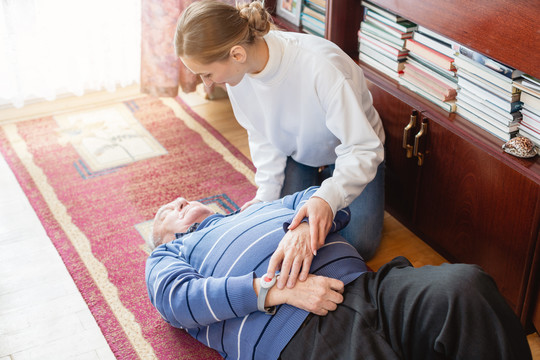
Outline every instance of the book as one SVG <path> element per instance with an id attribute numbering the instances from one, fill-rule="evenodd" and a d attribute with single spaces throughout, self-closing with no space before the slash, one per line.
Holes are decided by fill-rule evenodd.
<path id="1" fill-rule="evenodd" d="M 502 123 L 507 125 L 514 122 L 521 120 L 522 114 L 519 110 L 511 113 L 500 110 L 500 108 L 480 100 L 473 94 L 466 91 L 459 90 L 456 96 L 458 103 L 463 102 L 467 103 L 498 121 Z"/>
<path id="2" fill-rule="evenodd" d="M 457 107 L 456 113 L 472 123 L 478 126 L 487 131 L 493 135 L 504 141 L 508 141 L 517 134 L 517 131 L 512 132 L 508 132 L 502 131 L 496 127 L 463 108 L 464 107 Z"/>
<path id="3" fill-rule="evenodd" d="M 406 79 L 399 77 L 399 84 L 407 88 L 428 100 L 440 107 L 449 112 L 456 112 L 456 104 L 454 100 L 446 101 L 442 101 L 412 83 Z"/>
<path id="4" fill-rule="evenodd" d="M 487 114 L 482 112 L 478 109 L 471 105 L 459 99 L 457 101 L 457 106 L 458 110 L 462 108 L 473 114 L 477 117 L 492 125 L 496 128 L 502 131 L 507 132 L 513 132 L 518 131 L 519 121 L 515 121 L 506 124 L 502 123 L 491 117 Z"/>
<path id="5" fill-rule="evenodd" d="M 408 50 L 404 48 L 405 40 L 399 40 L 400 42 L 399 44 L 394 41 L 395 40 L 390 40 L 382 36 L 380 36 L 372 32 L 366 31 L 366 26 L 362 27 L 363 22 L 362 21 L 360 30 L 358 32 L 359 36 L 361 33 L 370 38 L 375 39 L 387 45 L 408 53 Z"/>
<path id="6" fill-rule="evenodd" d="M 456 96 L 456 89 L 449 89 L 440 85 L 438 82 L 432 81 L 425 77 L 420 76 L 416 73 L 411 71 L 407 68 L 406 68 L 401 76 L 405 79 L 422 89 L 443 101 L 453 100 Z"/>
<path id="7" fill-rule="evenodd" d="M 521 114 L 524 116 L 526 116 L 531 119 L 539 123 L 540 125 L 540 111 L 533 109 L 529 107 L 525 104 L 522 108 L 521 110 Z"/>
<path id="8" fill-rule="evenodd" d="M 377 19 L 376 19 L 369 15 L 365 15 L 364 22 L 372 24 L 377 27 L 397 38 L 400 39 L 405 39 L 412 38 L 413 33 L 411 32 L 405 32 L 397 29 L 384 23 Z"/>
<path id="9" fill-rule="evenodd" d="M 503 87 L 497 85 L 491 82 L 485 78 L 469 71 L 462 68 L 458 68 L 458 74 L 457 72 L 458 77 L 462 77 L 467 79 L 472 82 L 473 82 L 494 93 L 504 93 L 510 95 L 516 94 L 521 91 L 518 87 L 514 86 L 514 83 L 505 83 Z"/>
<path id="10" fill-rule="evenodd" d="M 439 75 L 449 81 L 457 84 L 457 78 L 455 70 L 445 70 L 432 63 L 425 59 L 416 55 L 416 54 L 409 52 L 407 62 L 412 64 L 423 69 L 428 69 L 433 72 Z"/>
<path id="11" fill-rule="evenodd" d="M 418 32 L 414 32 L 413 37 L 414 40 L 428 47 L 449 57 L 454 58 L 455 56 L 455 52 L 452 47 L 433 38 L 432 38 L 425 34 Z"/>
<path id="12" fill-rule="evenodd" d="M 370 9 L 367 9 L 365 15 L 366 17 L 370 17 L 381 22 L 382 23 L 398 30 L 405 33 L 410 33 L 417 29 L 417 25 L 411 21 L 405 20 L 398 22 L 391 20 L 376 12 Z"/>
<path id="13" fill-rule="evenodd" d="M 406 40 L 397 37 L 389 33 L 369 22 L 362 21 L 359 29 L 363 32 L 378 38 L 383 39 L 388 43 L 394 46 L 398 47 L 403 48 Z"/>
<path id="14" fill-rule="evenodd" d="M 361 4 L 363 7 L 371 10 L 374 11 L 388 19 L 394 21 L 394 22 L 398 22 L 406 20 L 406 19 L 378 6 L 367 1 L 362 1 Z"/>
<path id="15" fill-rule="evenodd" d="M 521 95 L 520 101 L 528 107 L 531 107 L 540 111 L 540 97 L 537 97 L 530 93 L 523 91 Z"/>
<path id="16" fill-rule="evenodd" d="M 406 59 L 408 52 L 405 48 L 398 48 L 390 45 L 382 41 L 367 34 L 363 33 L 359 31 L 358 33 L 359 43 L 363 43 L 369 46 L 379 49 L 383 52 L 388 54 L 389 57 L 398 59 L 399 60 Z"/>
<path id="17" fill-rule="evenodd" d="M 407 59 L 405 63 L 405 68 L 409 71 L 414 72 L 421 76 L 425 77 L 440 84 L 442 86 L 449 89 L 454 89 L 456 92 L 458 88 L 457 82 L 457 78 L 449 79 L 442 75 L 419 63 L 418 63 L 411 59 Z"/>
<path id="18" fill-rule="evenodd" d="M 525 125 L 531 130 L 532 130 L 536 132 L 540 135 L 540 123 L 525 115 L 523 115 L 523 119 L 521 121 L 521 125 Z"/>
<path id="19" fill-rule="evenodd" d="M 462 45 L 455 43 L 453 46 L 454 50 L 463 56 L 489 69 L 494 72 L 503 76 L 509 79 L 514 79 L 519 77 L 523 75 L 523 72 L 507 66 L 500 63 L 490 58 L 468 48 Z"/>
<path id="20" fill-rule="evenodd" d="M 306 5 L 313 9 L 314 9 L 324 14 L 326 13 L 326 1 L 324 0 L 304 0 Z"/>
<path id="21" fill-rule="evenodd" d="M 371 58 L 379 62 L 385 66 L 397 72 L 403 71 L 404 66 L 404 62 L 399 62 L 388 57 L 374 49 L 362 43 L 359 48 L 360 53 L 366 54 Z"/>
<path id="22" fill-rule="evenodd" d="M 305 0 L 305 2 L 319 6 L 325 9 L 326 9 L 327 0 Z"/>
<path id="23" fill-rule="evenodd" d="M 537 136 L 536 133 L 533 132 L 528 129 L 529 128 L 524 127 L 520 127 L 519 132 L 519 134 L 530 139 L 535 145 L 539 151 L 538 147 L 539 149 L 540 147 L 540 136 Z"/>
<path id="24" fill-rule="evenodd" d="M 364 53 L 359 53 L 359 60 L 367 64 L 388 76 L 395 80 L 399 80 L 399 73 L 385 66 L 376 60 L 370 57 Z"/>
<path id="25" fill-rule="evenodd" d="M 326 17 L 324 13 L 319 12 L 307 5 L 303 7 L 303 13 L 312 17 L 324 23 L 326 22 Z"/>
<path id="26" fill-rule="evenodd" d="M 405 45 L 406 48 L 418 56 L 422 57 L 446 70 L 451 70 L 455 69 L 454 64 L 454 59 L 438 52 L 412 39 L 407 39 Z"/>
<path id="27" fill-rule="evenodd" d="M 454 60 L 455 66 L 459 69 L 464 69 L 469 72 L 475 74 L 500 87 L 504 88 L 508 86 L 508 84 L 512 84 L 512 79 L 503 76 L 493 71 L 488 68 L 483 66 L 464 56 L 457 55 Z"/>
<path id="28" fill-rule="evenodd" d="M 526 74 L 522 74 L 522 81 L 523 85 L 530 89 L 540 92 L 540 79 L 538 79 L 530 75 Z"/>
<path id="29" fill-rule="evenodd" d="M 317 36 L 325 38 L 324 37 L 324 32 L 307 22 L 306 22 L 302 24 L 302 31 Z"/>
<path id="30" fill-rule="evenodd" d="M 512 99 L 504 99 L 496 95 L 469 81 L 462 77 L 458 77 L 458 84 L 462 89 L 465 88 L 466 89 L 480 99 L 485 100 L 490 103 L 508 112 L 512 112 L 516 111 L 520 109 L 522 104 L 520 101 L 512 101 Z"/>
<path id="31" fill-rule="evenodd" d="M 310 27 L 309 28 L 317 30 L 322 36 L 324 36 L 325 30 L 325 23 L 310 16 L 307 14 L 303 13 L 302 12 L 301 17 L 302 26 L 308 25 Z"/>
<path id="32" fill-rule="evenodd" d="M 435 32 L 423 26 L 419 25 L 418 26 L 416 31 L 426 35 L 432 38 L 437 40 L 439 42 L 444 44 L 449 47 L 454 47 L 452 46 L 456 43 L 450 39 Z"/>
<path id="33" fill-rule="evenodd" d="M 525 73 L 523 78 L 517 79 L 512 82 L 513 86 L 520 89 L 522 92 L 526 92 L 540 98 L 540 90 L 536 90 L 536 89 L 530 86 L 527 86 L 525 80 Z"/>

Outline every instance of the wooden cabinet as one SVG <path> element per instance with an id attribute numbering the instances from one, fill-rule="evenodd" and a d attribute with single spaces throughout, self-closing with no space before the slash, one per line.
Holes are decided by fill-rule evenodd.
<path id="1" fill-rule="evenodd" d="M 540 189 L 538 183 L 489 154 L 483 147 L 463 136 L 452 122 L 453 115 L 437 110 L 391 80 L 366 67 L 369 88 L 386 130 L 386 162 L 387 166 L 386 189 L 386 207 L 388 211 L 448 259 L 455 262 L 475 263 L 481 266 L 495 278 L 501 291 L 516 312 L 520 315 L 525 299 L 531 266 L 531 252 L 537 241 L 539 216 L 537 209 L 540 199 Z M 407 138 L 405 129 L 411 122 L 411 115 L 417 118 Z M 422 157 L 407 152 L 407 144 L 417 151 Z M 415 140 L 423 124 L 425 132 Z"/>
<path id="2" fill-rule="evenodd" d="M 536 273 L 540 271 L 539 239 L 540 223 L 540 156 L 533 159 L 519 159 L 505 153 L 501 149 L 502 141 L 461 117 L 446 112 L 405 88 L 383 74 L 360 62 L 364 70 L 375 106 L 382 118 L 386 134 L 386 210 L 452 262 L 477 263 L 494 277 L 501 291 L 525 325 L 533 322 L 540 327 L 539 283 L 540 277 Z M 540 16 L 540 8 L 527 0 L 491 0 L 442 2 L 434 0 L 371 0 L 386 9 L 503 63 L 540 78 L 540 54 L 535 47 L 540 41 L 537 21 Z M 357 60 L 357 33 L 363 12 L 360 0 L 327 0 L 326 38 L 336 43 Z M 425 132 L 418 140 L 418 152 L 422 154 L 422 166 L 417 156 L 407 156 L 407 150 L 403 147 L 404 130 L 415 113 L 417 118 L 404 144 L 414 147 L 414 140 L 424 122 Z"/>

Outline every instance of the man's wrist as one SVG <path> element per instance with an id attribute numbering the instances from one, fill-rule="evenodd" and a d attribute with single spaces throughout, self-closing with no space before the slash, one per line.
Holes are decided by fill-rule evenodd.
<path id="1" fill-rule="evenodd" d="M 258 310 L 266 313 L 272 315 L 275 313 L 275 304 L 272 306 L 268 295 L 275 285 L 279 275 L 272 278 L 267 277 L 265 273 L 261 278 L 255 279 L 254 284 L 254 288 L 257 294 L 257 304 Z"/>

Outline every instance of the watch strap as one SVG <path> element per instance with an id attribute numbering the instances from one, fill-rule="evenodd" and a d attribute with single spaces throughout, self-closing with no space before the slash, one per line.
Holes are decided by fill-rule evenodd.
<path id="1" fill-rule="evenodd" d="M 260 285 L 258 296 L 257 299 L 257 306 L 258 310 L 265 313 L 270 315 L 274 315 L 276 311 L 276 306 L 268 307 L 264 306 L 268 292 L 272 287 L 275 283 L 275 281 L 273 281 L 273 282 L 269 287 Z M 276 281 L 278 276 L 280 275 L 276 275 Z"/>

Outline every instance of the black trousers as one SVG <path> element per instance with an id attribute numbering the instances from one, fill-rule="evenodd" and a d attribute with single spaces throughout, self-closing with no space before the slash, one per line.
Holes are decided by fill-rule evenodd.
<path id="1" fill-rule="evenodd" d="M 344 302 L 333 312 L 324 317 L 310 315 L 280 355 L 282 360 L 295 359 L 384 359 L 471 359 L 480 360 L 511 359 L 522 360 L 531 359 L 530 349 L 523 329 L 518 319 L 499 292 L 493 279 L 477 266 L 461 264 L 447 264 L 414 268 L 405 257 L 398 257 L 374 272 L 366 273 L 345 287 Z"/>

